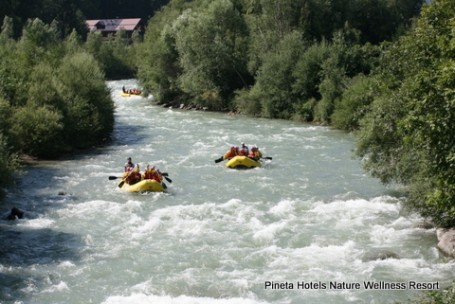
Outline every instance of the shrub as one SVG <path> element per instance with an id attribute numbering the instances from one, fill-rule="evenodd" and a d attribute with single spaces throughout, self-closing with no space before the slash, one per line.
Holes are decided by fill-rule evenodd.
<path id="1" fill-rule="evenodd" d="M 49 157 L 53 157 L 59 154 L 62 148 L 62 140 L 61 133 L 63 129 L 62 118 L 61 114 L 47 107 L 32 106 L 30 107 L 23 107 L 16 111 L 13 116 L 13 123 L 11 133 L 22 152 L 46 158 Z"/>

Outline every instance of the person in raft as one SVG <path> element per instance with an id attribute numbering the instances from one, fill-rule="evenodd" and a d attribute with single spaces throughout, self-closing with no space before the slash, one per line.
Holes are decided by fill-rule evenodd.
<path id="1" fill-rule="evenodd" d="M 245 143 L 242 143 L 240 148 L 239 151 L 239 155 L 242 156 L 248 156 L 249 154 L 249 150 L 248 146 L 245 145 Z"/>
<path id="2" fill-rule="evenodd" d="M 128 172 L 134 169 L 135 166 L 133 162 L 132 164 L 132 160 L 130 156 L 129 158 L 128 156 L 127 161 L 124 166 L 124 172 Z"/>
<path id="3" fill-rule="evenodd" d="M 137 165 L 134 168 L 134 169 L 127 171 L 124 174 L 124 179 L 126 183 L 132 185 L 140 181 L 141 181 L 142 177 L 140 170 L 139 164 L 135 164 Z"/>
<path id="4" fill-rule="evenodd" d="M 222 156 L 214 161 L 217 163 L 227 159 L 230 159 L 238 155 L 239 155 L 238 147 L 234 146 L 231 146 L 229 150 Z"/>
<path id="5" fill-rule="evenodd" d="M 154 180 L 161 183 L 163 179 L 163 177 L 160 171 L 154 166 L 147 165 L 147 166 L 144 172 L 143 177 L 145 179 L 149 179 Z"/>
<path id="6" fill-rule="evenodd" d="M 259 149 L 259 148 L 255 146 L 253 147 L 252 148 L 250 152 L 249 151 L 248 157 L 253 159 L 257 161 L 258 160 L 261 158 L 262 158 L 262 154 Z"/>
<path id="7" fill-rule="evenodd" d="M 125 88 L 125 86 L 122 86 L 122 89 L 123 93 L 128 94 L 132 94 L 139 95 L 141 94 L 141 90 L 136 88 L 128 89 Z"/>

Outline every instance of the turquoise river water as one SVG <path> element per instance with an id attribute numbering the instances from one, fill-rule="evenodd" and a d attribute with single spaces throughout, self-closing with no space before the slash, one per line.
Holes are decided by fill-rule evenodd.
<path id="1" fill-rule="evenodd" d="M 439 253 L 434 229 L 420 229 L 422 220 L 418 215 L 404 211 L 398 189 L 385 187 L 362 171 L 359 160 L 353 157 L 354 139 L 351 135 L 324 127 L 279 120 L 256 119 L 217 113 L 179 110 L 154 106 L 149 98 L 120 96 L 121 86 L 134 87 L 134 80 L 108 82 L 116 107 L 116 121 L 112 144 L 66 160 L 40 163 L 25 168 L 20 187 L 9 192 L 2 208 L 3 218 L 13 205 L 25 211 L 25 218 L 15 221 L 0 220 L 0 303 L 181 303 L 185 304 L 232 303 L 410 303 L 419 296 L 420 282 L 431 288 L 445 287 L 452 281 L 455 263 Z M 109 180 L 107 176 L 119 176 L 128 155 L 143 167 L 150 162 L 169 174 L 168 193 L 125 194 L 117 188 L 118 180 Z M 259 146 L 265 156 L 274 157 L 260 168 L 239 171 L 226 168 L 224 162 L 214 163 L 230 146 L 242 143 Z"/>

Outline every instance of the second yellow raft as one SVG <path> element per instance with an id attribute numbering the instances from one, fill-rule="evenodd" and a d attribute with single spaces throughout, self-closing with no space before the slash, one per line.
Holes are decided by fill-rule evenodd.
<path id="1" fill-rule="evenodd" d="M 155 180 L 149 179 L 145 179 L 132 185 L 126 184 L 128 183 L 123 183 L 120 188 L 124 191 L 129 192 L 161 192 L 164 190 L 163 185 Z"/>
<path id="2" fill-rule="evenodd" d="M 247 169 L 251 168 L 260 167 L 261 166 L 261 162 L 255 160 L 249 157 L 245 156 L 236 156 L 232 158 L 225 164 L 225 166 L 230 168 L 241 169 Z"/>

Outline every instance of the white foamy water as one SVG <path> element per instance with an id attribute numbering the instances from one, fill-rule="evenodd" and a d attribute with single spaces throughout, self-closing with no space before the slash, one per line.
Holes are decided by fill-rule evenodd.
<path id="1" fill-rule="evenodd" d="M 420 228 L 421 217 L 403 211 L 399 190 L 386 188 L 363 172 L 358 161 L 352 158 L 354 139 L 349 135 L 326 128 L 285 121 L 247 118 L 216 113 L 184 111 L 153 106 L 148 99 L 137 97 L 121 98 L 121 86 L 135 86 L 134 80 L 109 82 L 116 105 L 116 124 L 112 144 L 71 160 L 42 163 L 25 169 L 22 187 L 8 194 L 5 212 L 14 205 L 25 211 L 25 218 L 14 222 L 0 221 L 0 303 L 200 303 L 233 304 L 286 303 L 392 303 L 412 299 L 419 294 L 410 288 L 412 282 L 439 282 L 442 288 L 452 281 L 455 264 L 441 256 L 436 247 L 435 231 Z M 128 155 L 143 168 L 148 164 L 156 165 L 172 179 L 167 193 L 128 194 L 117 190 L 118 180 L 108 180 L 108 176 L 119 176 Z M 230 170 L 214 162 L 230 145 L 257 144 L 266 156 L 274 157 L 261 168 L 243 171 Z M 404 284 L 402 290 L 385 290 L 388 284 Z M 386 284 L 373 290 L 366 287 L 367 282 Z"/>

